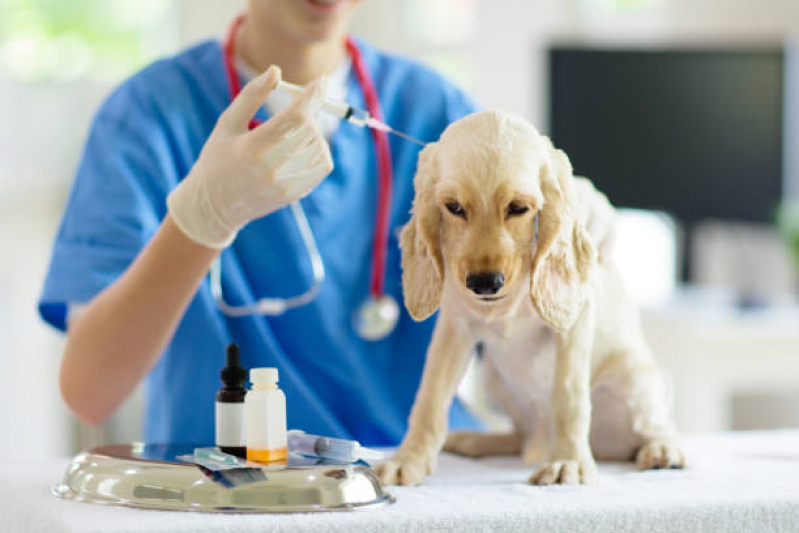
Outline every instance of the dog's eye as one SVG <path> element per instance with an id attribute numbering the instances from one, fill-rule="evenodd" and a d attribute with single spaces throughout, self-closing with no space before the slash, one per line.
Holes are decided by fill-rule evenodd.
<path id="1" fill-rule="evenodd" d="M 446 202 L 445 206 L 449 212 L 456 216 L 461 217 L 465 219 L 466 215 L 464 208 L 460 204 L 456 202 Z"/>
<path id="2" fill-rule="evenodd" d="M 513 202 L 508 205 L 507 212 L 508 217 L 521 215 L 525 213 L 529 210 L 529 207 L 525 205 Z"/>

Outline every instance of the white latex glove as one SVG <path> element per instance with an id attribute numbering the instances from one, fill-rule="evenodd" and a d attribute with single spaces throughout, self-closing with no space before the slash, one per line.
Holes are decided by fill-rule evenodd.
<path id="1" fill-rule="evenodd" d="M 253 130 L 247 130 L 250 120 L 269 94 L 277 85 L 281 77 L 280 69 L 274 66 L 247 84 L 221 116 L 190 172 L 167 198 L 168 211 L 176 225 L 192 240 L 207 247 L 221 249 L 231 244 L 238 230 L 247 223 L 279 209 L 307 195 L 333 170 L 333 164 L 328 145 L 314 119 L 324 99 L 327 78 L 316 80 L 287 108 Z"/>

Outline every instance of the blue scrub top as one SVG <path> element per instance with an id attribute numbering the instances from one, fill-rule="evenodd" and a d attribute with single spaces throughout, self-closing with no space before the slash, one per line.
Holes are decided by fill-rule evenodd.
<path id="1" fill-rule="evenodd" d="M 377 192 L 376 154 L 370 131 L 342 122 L 330 140 L 335 170 L 302 202 L 325 264 L 326 278 L 314 302 L 276 317 L 228 318 L 215 307 L 207 280 L 200 286 L 167 349 L 147 378 L 146 439 L 150 442 L 214 442 L 214 401 L 227 343 L 235 341 L 240 345 L 244 367 L 277 367 L 287 399 L 288 426 L 313 433 L 357 439 L 368 445 L 395 445 L 403 438 L 435 320 L 415 323 L 403 308 L 396 330 L 387 338 L 377 342 L 360 339 L 353 329 L 352 315 L 368 295 Z M 166 196 L 191 169 L 221 112 L 231 103 L 220 45 L 209 41 L 149 66 L 128 80 L 109 97 L 95 118 L 57 238 L 38 308 L 43 319 L 64 331 L 68 303 L 88 302 L 121 275 L 157 230 L 166 212 Z M 261 297 L 289 297 L 303 292 L 312 282 L 311 266 L 290 210 L 284 209 L 246 225 L 231 247 L 222 252 L 224 292 L 230 304 L 250 303 Z M 448 124 L 475 110 L 473 104 L 461 91 L 432 71 L 413 62 L 380 52 L 362 41 L 356 41 L 376 86 L 386 121 L 399 130 L 426 141 L 436 141 Z M 408 221 L 413 194 L 412 180 L 420 146 L 390 136 L 394 175 L 385 290 L 402 303 L 398 229 Z M 457 400 L 450 411 L 450 427 L 473 427 L 477 423 Z M 362 91 L 352 71 L 348 80 L 347 101 L 355 107 L 365 108 Z"/>

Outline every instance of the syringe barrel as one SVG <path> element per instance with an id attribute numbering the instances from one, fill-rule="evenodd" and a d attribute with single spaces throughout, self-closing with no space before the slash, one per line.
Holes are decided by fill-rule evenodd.
<path id="1" fill-rule="evenodd" d="M 351 108 L 346 102 L 333 100 L 326 97 L 320 109 L 341 118 L 349 118 L 349 115 L 352 113 Z M 296 85 L 282 80 L 277 84 L 277 89 L 296 96 L 300 95 L 305 91 L 306 87 Z"/>
<path id="2" fill-rule="evenodd" d="M 344 461 L 354 461 L 358 460 L 360 448 L 360 444 L 356 441 L 312 435 L 291 431 L 288 435 L 288 447 L 290 452 L 308 456 Z"/>
<path id="3" fill-rule="evenodd" d="M 316 442 L 319 437 L 298 432 L 292 431 L 287 433 L 288 449 L 291 453 L 292 452 L 307 456 L 316 456 L 315 446 Z"/>
<path id="4" fill-rule="evenodd" d="M 357 441 L 324 437 L 319 439 L 316 444 L 316 452 L 321 457 L 334 460 L 345 461 L 357 461 L 360 446 Z"/>

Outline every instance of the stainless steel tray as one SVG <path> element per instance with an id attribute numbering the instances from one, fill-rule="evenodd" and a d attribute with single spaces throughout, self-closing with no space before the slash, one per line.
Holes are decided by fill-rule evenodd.
<path id="1" fill-rule="evenodd" d="M 164 510 L 222 513 L 277 513 L 355 510 L 380 507 L 395 501 L 393 497 L 384 491 L 376 475 L 365 463 L 341 464 L 291 457 L 287 464 L 214 473 L 195 465 L 179 461 L 176 456 L 192 453 L 195 445 L 166 445 L 133 443 L 98 447 L 77 455 L 68 466 L 62 483 L 53 487 L 53 493 L 60 498 L 101 504 Z"/>

